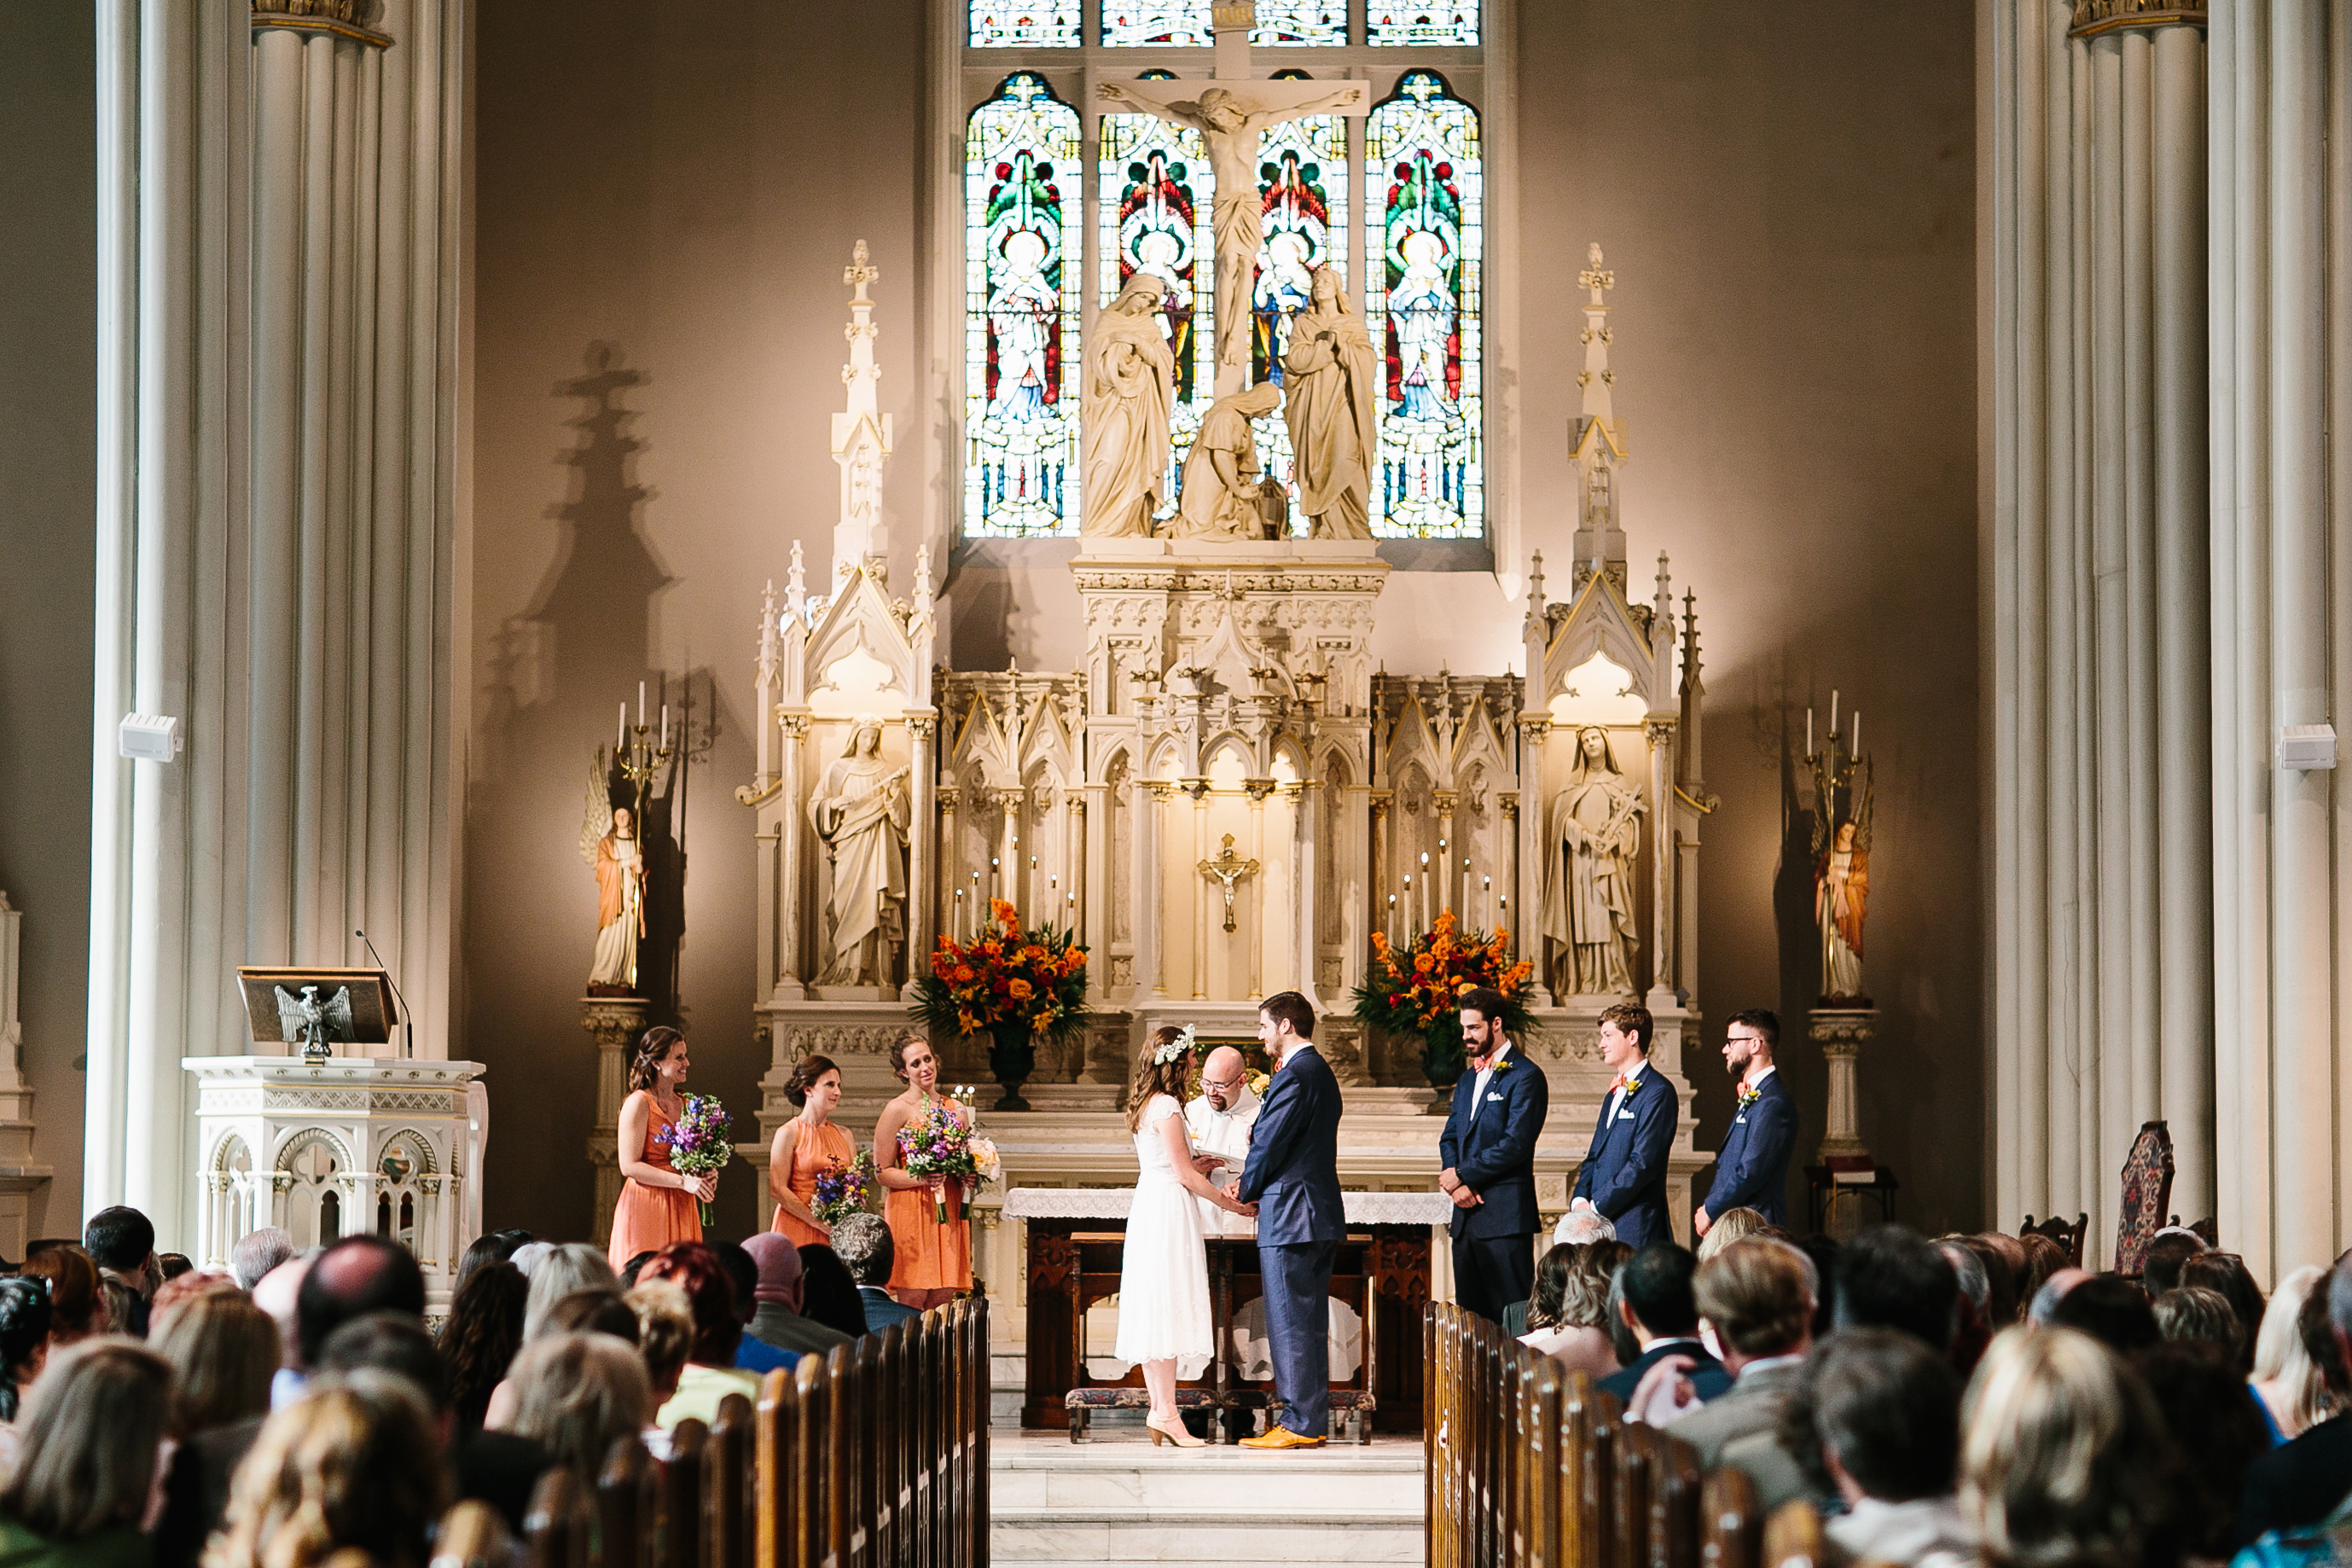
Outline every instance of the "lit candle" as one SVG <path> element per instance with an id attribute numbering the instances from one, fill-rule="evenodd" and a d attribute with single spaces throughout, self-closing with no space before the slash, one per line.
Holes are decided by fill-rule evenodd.
<path id="1" fill-rule="evenodd" d="M 951 926 L 954 939 L 960 943 L 964 941 L 964 896 L 961 889 L 955 889 Z"/>
<path id="2" fill-rule="evenodd" d="M 1491 912 L 1493 908 L 1492 881 L 1491 876 L 1482 878 L 1481 916 L 1483 924 L 1490 930 L 1492 925 Z"/>
<path id="3" fill-rule="evenodd" d="M 1397 907 L 1398 903 L 1397 895 L 1392 893 L 1387 896 L 1387 927 L 1391 943 L 1398 940 Z"/>

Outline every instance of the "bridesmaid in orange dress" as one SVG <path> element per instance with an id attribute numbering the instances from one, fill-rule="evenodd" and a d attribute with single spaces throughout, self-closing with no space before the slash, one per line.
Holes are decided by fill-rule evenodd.
<path id="1" fill-rule="evenodd" d="M 670 1128 L 684 1112 L 683 1085 L 690 1067 L 686 1039 L 675 1029 L 658 1026 L 645 1032 L 628 1064 L 631 1091 L 618 1114 L 617 1161 L 625 1180 L 614 1215 L 608 1256 L 616 1273 L 624 1271 L 630 1258 L 676 1242 L 702 1240 L 698 1204 L 710 1202 L 715 1194 L 716 1173 L 697 1178 L 671 1167 L 666 1141 Z"/>
<path id="2" fill-rule="evenodd" d="M 887 1289 L 892 1298 L 921 1311 L 957 1297 L 971 1287 L 969 1220 L 951 1205 L 958 1216 L 942 1226 L 936 1219 L 938 1195 L 950 1178 L 917 1178 L 901 1170 L 897 1134 L 912 1121 L 942 1104 L 969 1126 L 970 1116 L 954 1100 L 936 1094 L 939 1063 L 925 1036 L 910 1030 L 902 1034 L 889 1049 L 893 1070 L 909 1088 L 887 1104 L 877 1125 L 874 1151 L 878 1177 L 887 1191 L 885 1217 L 892 1234 L 895 1260 Z"/>
<path id="3" fill-rule="evenodd" d="M 855 1157 L 854 1142 L 847 1131 L 829 1120 L 842 1095 L 840 1069 L 828 1057 L 812 1055 L 798 1064 L 783 1089 L 786 1098 L 800 1108 L 800 1113 L 777 1131 L 770 1153 L 767 1187 L 776 1205 L 772 1230 L 790 1238 L 796 1247 L 813 1244 L 830 1245 L 830 1227 L 818 1219 L 814 1210 L 817 1178 L 834 1165 L 847 1166 Z"/>

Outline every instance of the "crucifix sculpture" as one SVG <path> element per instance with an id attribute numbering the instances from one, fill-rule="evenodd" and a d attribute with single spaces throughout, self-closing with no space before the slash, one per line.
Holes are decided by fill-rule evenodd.
<path id="1" fill-rule="evenodd" d="M 1326 112 L 1362 117 L 1370 109 L 1366 83 L 1345 81 L 1276 80 L 1250 76 L 1248 37 L 1255 20 L 1254 0 L 1220 0 L 1213 9 L 1215 73 L 1213 84 L 1175 79 L 1099 82 L 1097 94 L 1102 102 L 1148 113 L 1202 132 L 1213 174 L 1217 358 L 1216 395 L 1242 392 L 1247 383 L 1252 296 L 1256 257 L 1264 240 L 1263 209 L 1257 177 L 1258 132 L 1269 126 Z"/>
<path id="2" fill-rule="evenodd" d="M 1236 850 L 1234 834 L 1223 835 L 1220 853 L 1215 858 L 1199 862 L 1199 872 L 1221 885 L 1223 906 L 1223 931 L 1231 932 L 1236 930 L 1234 905 L 1235 886 L 1240 879 L 1255 874 L 1261 868 L 1257 859 L 1242 858 Z"/>

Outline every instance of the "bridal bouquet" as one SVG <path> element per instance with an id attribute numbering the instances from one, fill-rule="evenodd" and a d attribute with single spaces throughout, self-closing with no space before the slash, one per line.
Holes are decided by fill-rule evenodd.
<path id="1" fill-rule="evenodd" d="M 819 1220 L 829 1227 L 849 1215 L 865 1211 L 877 1182 L 877 1170 L 870 1152 L 859 1149 L 849 1162 L 835 1160 L 815 1178 L 813 1208 Z"/>
<path id="2" fill-rule="evenodd" d="M 1423 1068 L 1431 1083 L 1442 1086 L 1459 1078 L 1465 1060 L 1458 998 L 1482 985 L 1500 993 L 1507 1005 L 1501 1025 L 1514 1035 L 1528 1029 L 1533 1022 L 1524 994 L 1533 973 L 1529 962 L 1508 963 L 1508 931 L 1463 931 L 1450 910 L 1440 913 L 1433 926 L 1400 950 L 1377 930 L 1372 936 L 1372 961 L 1363 983 L 1353 991 L 1355 1016 L 1391 1034 L 1418 1034 L 1423 1041 Z"/>
<path id="3" fill-rule="evenodd" d="M 682 1173 L 696 1176 L 715 1174 L 730 1162 L 735 1154 L 728 1135 L 731 1119 L 715 1097 L 687 1096 L 683 1112 L 665 1140 L 672 1167 Z M 709 1203 L 698 1204 L 700 1219 L 706 1226 L 712 1221 Z"/>
<path id="4" fill-rule="evenodd" d="M 997 1178 L 1002 1167 L 992 1142 L 975 1136 L 947 1103 L 938 1103 L 901 1129 L 898 1136 L 902 1168 L 910 1176 L 925 1179 L 940 1177 L 958 1189 L 957 1206 L 960 1215 L 964 1186 L 974 1187 Z M 950 1220 L 949 1201 L 944 1186 L 935 1200 L 935 1221 L 944 1225 Z"/>

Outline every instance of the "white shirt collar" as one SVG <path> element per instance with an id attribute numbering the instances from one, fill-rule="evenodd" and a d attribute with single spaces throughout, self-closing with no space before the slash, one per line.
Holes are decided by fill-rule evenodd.
<path id="1" fill-rule="evenodd" d="M 1508 1057 L 1511 1047 L 1510 1043 L 1507 1037 L 1488 1059 L 1487 1067 L 1479 1070 L 1482 1077 L 1490 1072 Z"/>
<path id="2" fill-rule="evenodd" d="M 1750 1089 L 1760 1088 L 1761 1084 L 1778 1070 L 1775 1065 L 1767 1065 L 1747 1087 Z"/>
<path id="3" fill-rule="evenodd" d="M 1756 1358 L 1744 1363 L 1738 1374 L 1738 1380 L 1743 1381 L 1753 1374 L 1782 1367 L 1792 1367 L 1801 1364 L 1806 1358 L 1805 1352 L 1801 1352 L 1783 1355 Z"/>

